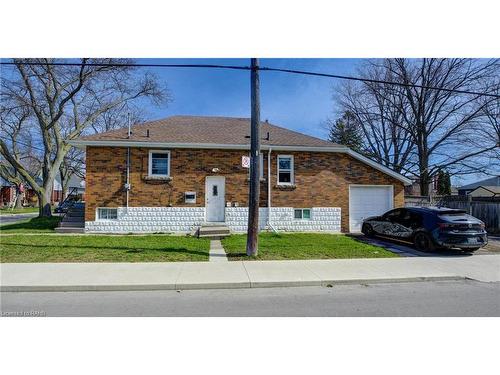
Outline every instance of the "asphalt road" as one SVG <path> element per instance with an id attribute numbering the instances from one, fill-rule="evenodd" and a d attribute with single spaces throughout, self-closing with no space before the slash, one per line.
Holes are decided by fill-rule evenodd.
<path id="1" fill-rule="evenodd" d="M 424 282 L 358 285 L 343 285 L 327 287 L 273 288 L 221 290 L 157 291 L 111 292 L 75 292 L 1 293 L 1 316 L 10 316 L 22 314 L 40 316 L 500 316 L 500 283 L 484 283 L 473 281 L 436 281 Z"/>
<path id="2" fill-rule="evenodd" d="M 0 225 L 12 223 L 32 218 L 38 215 L 38 213 L 28 213 L 24 214 L 3 215 L 0 216 Z"/>

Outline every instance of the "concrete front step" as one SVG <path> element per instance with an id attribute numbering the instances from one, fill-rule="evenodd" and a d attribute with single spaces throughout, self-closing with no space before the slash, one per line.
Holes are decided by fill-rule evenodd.
<path id="1" fill-rule="evenodd" d="M 60 227 L 69 227 L 80 228 L 84 228 L 84 224 L 85 225 L 83 221 L 62 221 L 59 226 Z"/>
<path id="2" fill-rule="evenodd" d="M 204 224 L 199 228 L 198 233 L 198 237 L 202 237 L 217 238 L 229 236 L 231 234 L 230 230 L 227 226 L 218 224 L 218 225 L 211 224 L 207 225 Z"/>
<path id="3" fill-rule="evenodd" d="M 66 216 L 63 220 L 63 222 L 84 222 L 84 217 L 70 216 L 71 217 Z"/>
<path id="4" fill-rule="evenodd" d="M 84 228 L 82 227 L 58 227 L 54 229 L 56 233 L 84 233 Z"/>

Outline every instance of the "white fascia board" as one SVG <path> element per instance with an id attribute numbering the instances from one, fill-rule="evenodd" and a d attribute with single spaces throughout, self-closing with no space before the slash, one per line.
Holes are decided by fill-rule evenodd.
<path id="1" fill-rule="evenodd" d="M 83 149 L 88 146 L 101 147 L 133 147 L 156 148 L 179 148 L 202 149 L 219 149 L 242 150 L 250 150 L 250 144 L 232 144 L 198 143 L 175 143 L 153 142 L 130 141 L 126 140 L 114 141 L 75 140 L 67 142 L 73 146 Z M 369 165 L 374 168 L 401 181 L 406 185 L 411 185 L 412 181 L 400 174 L 382 165 L 367 158 L 345 146 L 318 147 L 312 146 L 298 146 L 276 145 L 261 145 L 261 150 L 269 150 L 271 147 L 273 151 L 288 151 L 321 152 L 336 152 L 345 153 L 362 162 Z"/>
<path id="2" fill-rule="evenodd" d="M 220 149 L 243 150 L 250 150 L 250 144 L 227 144 L 205 143 L 175 143 L 153 142 L 129 141 L 125 140 L 121 141 L 72 140 L 67 142 L 75 147 L 81 148 L 83 149 L 88 146 L 97 147 L 132 147 L 155 148 L 179 148 L 202 149 Z M 345 152 L 349 149 L 343 146 L 321 147 L 313 146 L 261 145 L 261 150 L 267 150 L 271 148 L 274 150 L 287 151 L 336 152 Z"/>

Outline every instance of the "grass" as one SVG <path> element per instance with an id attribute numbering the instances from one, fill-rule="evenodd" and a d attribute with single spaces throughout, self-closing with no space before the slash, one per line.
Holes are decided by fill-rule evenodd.
<path id="1" fill-rule="evenodd" d="M 7 233 L 39 233 L 54 232 L 54 228 L 58 226 L 61 217 L 53 216 L 48 218 L 42 217 L 37 217 L 27 220 L 8 224 L 0 225 L 0 234 Z"/>
<path id="2" fill-rule="evenodd" d="M 189 237 L 162 235 L 129 236 L 93 235 L 13 235 L 0 237 L 0 262 L 4 263 L 57 262 L 162 262 L 185 261 L 207 261 L 209 254 L 209 240 Z"/>
<path id="3" fill-rule="evenodd" d="M 259 252 L 257 257 L 247 257 L 245 253 L 246 245 L 246 235 L 233 235 L 222 240 L 222 244 L 228 255 L 228 260 L 280 260 L 303 259 L 324 259 L 397 257 L 397 255 L 380 247 L 364 243 L 347 236 L 339 234 L 297 233 L 276 234 L 274 233 L 261 233 L 259 236 Z"/>
<path id="4" fill-rule="evenodd" d="M 15 209 L 7 208 L 0 208 L 0 216 L 3 215 L 17 214 L 34 213 L 38 213 L 39 209 L 38 207 L 25 207 L 21 208 L 13 208 Z"/>

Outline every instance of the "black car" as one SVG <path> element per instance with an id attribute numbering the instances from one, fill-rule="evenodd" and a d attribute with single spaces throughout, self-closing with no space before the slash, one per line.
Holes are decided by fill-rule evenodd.
<path id="1" fill-rule="evenodd" d="M 390 210 L 381 216 L 369 217 L 363 221 L 362 232 L 367 236 L 378 236 L 388 238 L 402 242 L 414 244 L 418 251 L 431 251 L 441 248 L 457 248 L 467 251 L 474 251 L 487 244 L 487 235 L 483 222 L 462 210 L 436 207 L 409 207 Z"/>

